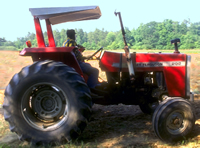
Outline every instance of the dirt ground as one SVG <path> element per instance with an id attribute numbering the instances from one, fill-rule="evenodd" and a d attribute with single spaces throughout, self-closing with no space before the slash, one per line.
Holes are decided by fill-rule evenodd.
<path id="1" fill-rule="evenodd" d="M 128 148 L 126 147 L 136 148 L 140 147 L 145 148 L 149 147 L 158 148 L 162 147 L 163 148 L 168 148 L 172 147 L 179 148 L 189 148 L 200 147 L 200 114 L 200 101 L 198 98 L 193 104 L 196 110 L 196 115 L 197 119 L 193 130 L 186 141 L 181 141 L 177 143 L 173 144 L 167 144 L 159 139 L 155 134 L 152 127 L 151 115 L 146 115 L 141 112 L 138 106 L 130 105 L 121 105 L 123 104 L 116 105 L 104 106 L 95 104 L 92 109 L 93 113 L 91 120 L 86 128 L 82 134 L 79 138 L 72 146 L 81 146 L 84 142 L 84 147 L 96 147 L 111 148 L 115 147 L 120 148 Z M 30 146 L 30 144 L 26 142 L 19 141 L 17 135 L 9 132 L 8 134 L 2 137 L 0 135 L 0 145 L 6 143 L 12 147 L 25 146 Z M 61 148 L 67 145 L 58 145 L 57 147 Z M 0 120 L 3 120 L 3 116 L 0 114 Z M 2 109 L 0 109 L 0 113 L 2 114 Z"/>
<path id="2" fill-rule="evenodd" d="M 82 134 L 79 138 L 72 146 L 79 146 L 84 145 L 84 147 L 106 147 L 104 148 L 117 147 L 121 148 L 130 147 L 153 147 L 155 148 L 160 147 L 164 148 L 171 147 L 200 147 L 200 98 L 196 94 L 194 103 L 192 103 L 196 111 L 196 118 L 197 118 L 194 129 L 186 140 L 173 144 L 167 144 L 161 141 L 155 134 L 152 127 L 151 115 L 146 115 L 142 113 L 138 106 L 132 105 L 122 105 L 124 104 L 105 106 L 95 104 L 92 109 L 93 112 L 91 120 L 86 128 Z M 5 52 L 3 56 L 0 56 L 0 61 L 5 63 L 0 63 L 0 79 L 1 77 L 0 86 L 1 90 L 0 91 L 0 105 L 2 104 L 3 96 L 3 90 L 10 80 L 14 73 L 18 72 L 23 67 L 32 63 L 30 58 L 24 57 L 19 57 L 17 52 L 8 53 Z M 12 147 L 25 146 L 29 147 L 28 143 L 19 141 L 16 135 L 9 132 L 7 135 L 1 136 L 0 134 L 0 145 L 7 143 Z M 197 77 L 199 74 L 198 62 L 196 62 L 195 59 L 198 61 L 199 55 L 193 55 L 192 70 L 191 79 L 192 89 L 198 92 L 199 88 L 198 82 L 199 77 Z M 3 120 L 3 110 L 4 109 L 0 108 L 0 121 Z M 10 54 L 12 54 L 14 58 L 9 59 Z M 59 145 L 58 147 L 64 147 L 67 145 Z M 96 63 L 91 63 L 96 67 L 97 67 Z M 100 76 L 104 77 L 103 72 Z"/>

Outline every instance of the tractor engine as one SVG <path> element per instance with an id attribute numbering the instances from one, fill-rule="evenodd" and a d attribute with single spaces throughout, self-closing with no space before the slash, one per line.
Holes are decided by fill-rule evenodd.
<path id="1" fill-rule="evenodd" d="M 103 52 L 99 64 L 102 71 L 106 72 L 109 94 L 112 94 L 111 99 L 112 101 L 108 104 L 118 104 L 118 103 L 139 105 L 145 103 L 163 101 L 166 96 L 175 97 L 190 98 L 190 72 L 189 67 L 191 58 L 189 55 L 173 53 L 174 54 L 152 53 L 131 53 L 131 58 L 133 63 L 133 67 L 135 72 L 135 80 L 130 82 L 130 76 L 128 71 L 128 67 L 126 61 L 127 60 L 124 53 L 121 53 L 106 51 Z"/>

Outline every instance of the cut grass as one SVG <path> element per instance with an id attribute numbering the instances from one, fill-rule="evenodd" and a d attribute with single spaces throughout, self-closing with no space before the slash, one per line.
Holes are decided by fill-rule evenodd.
<path id="1" fill-rule="evenodd" d="M 9 133 L 10 133 L 9 126 L 8 122 L 4 120 L 3 114 L 2 116 L 0 113 L 0 138 L 1 138 L 5 135 Z"/>

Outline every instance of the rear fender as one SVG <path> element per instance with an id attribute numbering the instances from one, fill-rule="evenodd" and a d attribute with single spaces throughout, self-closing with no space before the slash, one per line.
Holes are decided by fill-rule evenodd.
<path id="1" fill-rule="evenodd" d="M 85 78 L 83 74 L 82 70 L 81 70 L 77 60 L 76 60 L 75 56 L 73 52 L 73 49 L 76 47 L 41 47 L 37 48 L 24 48 L 20 53 L 21 56 L 31 56 L 34 63 L 36 61 L 51 60 L 58 61 L 62 62 L 67 65 L 74 68 L 81 76 Z"/>

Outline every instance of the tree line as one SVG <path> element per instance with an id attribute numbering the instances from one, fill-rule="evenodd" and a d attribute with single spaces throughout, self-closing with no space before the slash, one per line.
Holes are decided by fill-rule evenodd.
<path id="1" fill-rule="evenodd" d="M 179 49 L 200 49 L 200 22 L 195 23 L 191 23 L 189 19 L 182 22 L 173 21 L 169 19 L 167 19 L 162 22 L 157 22 L 153 21 L 146 24 L 142 24 L 136 29 L 131 30 L 125 26 L 126 38 L 127 42 L 129 46 L 129 48 L 134 49 L 174 49 L 174 47 L 170 41 L 175 38 L 180 38 L 181 42 L 182 43 L 178 43 Z M 97 49 L 103 46 L 105 50 L 106 49 L 124 49 L 124 44 L 122 35 L 121 30 L 114 32 L 109 32 L 104 29 L 97 29 L 92 32 L 86 32 L 82 29 L 75 29 L 76 33 L 76 39 L 77 43 L 83 46 L 88 50 L 92 49 Z M 30 40 L 32 44 L 32 47 L 37 47 L 37 42 L 36 38 L 35 33 L 28 32 L 27 36 L 23 37 L 17 38 L 17 40 L 12 42 L 8 41 L 4 38 L 0 38 L 0 51 L 5 49 L 10 50 L 21 50 L 26 47 L 25 41 Z M 63 43 L 67 38 L 66 33 L 67 29 L 62 29 L 61 31 L 57 30 L 53 30 L 54 37 L 57 47 L 61 47 Z M 44 32 L 45 43 L 48 44 L 47 32 Z"/>

